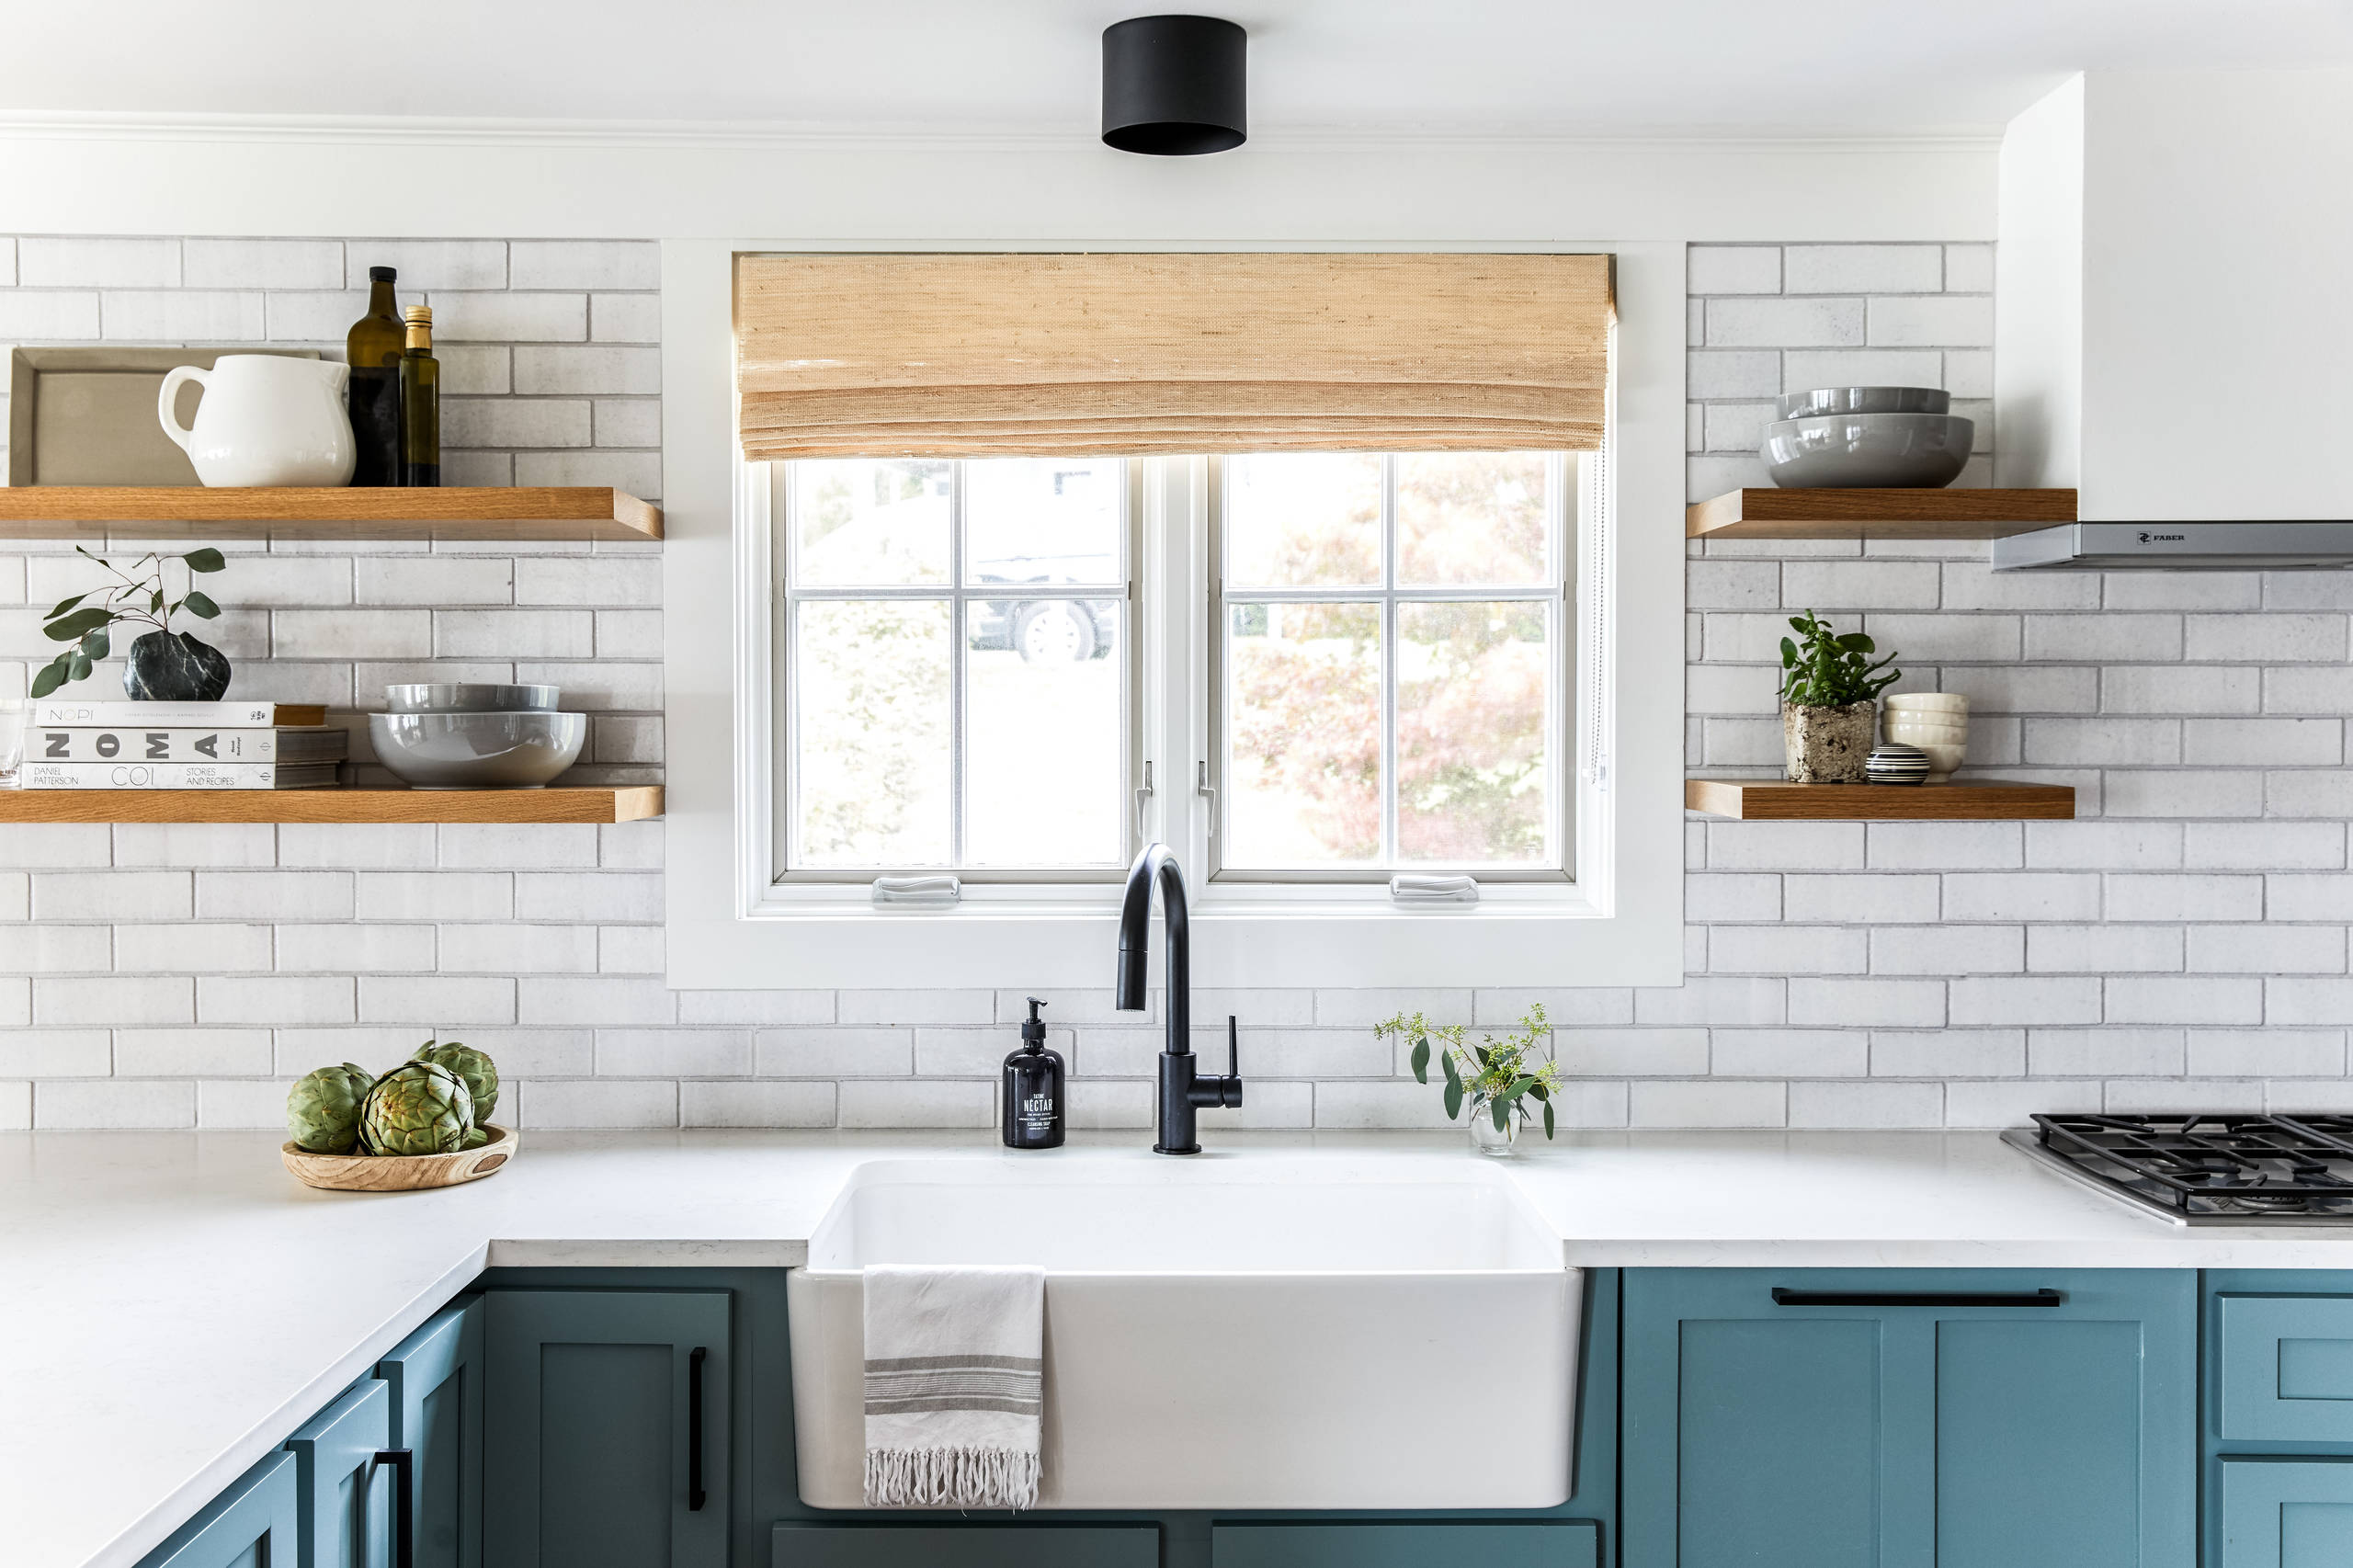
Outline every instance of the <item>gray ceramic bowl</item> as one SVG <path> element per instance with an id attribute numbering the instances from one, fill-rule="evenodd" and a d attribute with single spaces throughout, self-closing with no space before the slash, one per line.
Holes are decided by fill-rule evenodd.
<path id="1" fill-rule="evenodd" d="M 516 685 L 454 683 L 389 685 L 384 688 L 389 710 L 397 713 L 429 713 L 555 711 L 560 702 L 560 687 L 551 685 Z"/>
<path id="2" fill-rule="evenodd" d="M 1949 484 L 1962 471 L 1973 441 L 1973 423 L 1968 418 L 1942 415 L 1899 413 L 1826 415 L 1769 424 L 1760 450 L 1775 485 L 1790 488 L 1938 488 Z"/>
<path id="3" fill-rule="evenodd" d="M 1780 418 L 1789 420 L 1835 414 L 1904 413 L 1949 414 L 1951 394 L 1940 389 L 1894 386 L 1852 386 L 1823 388 L 1785 394 L 1780 399 Z"/>
<path id="4" fill-rule="evenodd" d="M 369 713 L 369 737 L 379 762 L 404 782 L 421 789 L 537 788 L 551 782 L 576 760 L 587 733 L 586 714 L 523 711 L 453 713 Z"/>

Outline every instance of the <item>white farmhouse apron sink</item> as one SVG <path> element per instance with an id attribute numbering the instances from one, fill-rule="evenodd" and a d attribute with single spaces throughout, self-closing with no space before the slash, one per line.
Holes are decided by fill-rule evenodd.
<path id="1" fill-rule="evenodd" d="M 1570 1487 L 1582 1274 L 1563 1265 L 1560 1243 L 1504 1175 L 1470 1159 L 1344 1154 L 1156 1156 L 1145 1152 L 1068 1150 L 1051 1155 L 874 1161 L 860 1166 L 811 1239 L 809 1263 L 788 1279 L 799 1484 L 804 1503 L 827 1509 L 862 1507 L 862 1267 L 871 1264 L 1006 1263 L 1046 1268 L 1042 1508 L 1351 1508 L 1543 1507 L 1566 1500 Z"/>

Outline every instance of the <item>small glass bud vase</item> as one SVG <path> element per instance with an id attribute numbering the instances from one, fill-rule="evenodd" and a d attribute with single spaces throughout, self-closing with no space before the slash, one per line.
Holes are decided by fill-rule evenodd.
<path id="1" fill-rule="evenodd" d="M 1476 1153 L 1494 1157 L 1507 1157 L 1514 1154 L 1520 1119 L 1514 1113 L 1506 1112 L 1503 1130 L 1497 1130 L 1491 1103 L 1483 1099 L 1472 1102 L 1469 1108 L 1469 1129 L 1472 1146 Z"/>

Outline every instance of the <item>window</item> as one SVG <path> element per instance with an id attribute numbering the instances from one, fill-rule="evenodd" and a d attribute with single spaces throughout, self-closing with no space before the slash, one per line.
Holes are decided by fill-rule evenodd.
<path id="1" fill-rule="evenodd" d="M 1220 460 L 815 460 L 771 465 L 780 579 L 779 880 L 847 882 L 912 871 L 953 872 L 965 881 L 1105 881 L 1120 874 L 1148 829 L 1177 838 L 1195 812 L 1217 877 L 1265 881 L 1381 881 L 1396 869 L 1470 871 L 1483 878 L 1563 878 L 1568 869 L 1569 528 L 1574 457 L 1518 454 L 1261 454 Z M 1161 475 L 1201 473 L 1213 589 L 1184 613 L 1204 617 L 1206 681 L 1164 658 L 1155 707 L 1184 711 L 1213 741 L 1208 756 L 1165 767 L 1142 744 L 1131 612 L 1137 483 L 1147 465 Z"/>
<path id="2" fill-rule="evenodd" d="M 1595 246 L 1574 290 L 1564 265 L 1455 259 L 1428 274 L 1413 259 L 1258 261 L 1102 263 L 976 256 L 979 299 L 924 291 L 966 265 L 872 264 L 870 245 L 842 245 L 841 275 L 722 239 L 665 242 L 664 426 L 666 978 L 678 989 L 1100 988 L 1108 982 L 1124 862 L 1143 836 L 1170 843 L 1188 876 L 1196 983 L 1222 987 L 1674 985 L 1683 973 L 1683 765 L 1685 253 L 1675 241 Z M 790 462 L 842 461 L 877 424 L 911 446 L 1017 452 L 1030 437 L 1102 428 L 1124 450 L 1123 558 L 1107 584 L 1058 584 L 1056 602 L 1121 607 L 1119 638 L 1090 668 L 1123 694 L 1119 721 L 992 729 L 981 689 L 991 649 L 946 632 L 1018 597 L 937 553 L 983 551 L 982 459 L 931 472 L 932 557 L 921 573 L 818 582 L 794 561 Z M 1375 505 L 1393 530 L 1345 583 L 1234 581 L 1219 503 L 1247 464 L 1184 455 L 1188 444 L 1284 453 L 1391 423 L 1382 448 L 1423 451 L 1415 409 L 1490 422 L 1493 451 L 1608 448 L 1548 461 L 1541 515 L 1551 530 L 1541 587 L 1526 566 L 1438 577 L 1410 551 L 1409 458 L 1390 459 Z M 1276 611 L 1287 586 L 1379 608 L 1386 720 L 1372 744 L 1381 840 L 1311 838 L 1313 854 L 1249 853 L 1227 806 L 1256 787 L 1227 755 L 1226 667 L 1233 614 Z M 811 606 L 932 604 L 915 714 L 949 741 L 896 822 L 835 816 L 807 840 L 789 684 L 801 673 Z M 1436 786 L 1416 767 L 1417 677 L 1463 643 L 1541 669 L 1545 714 L 1524 689 L 1469 766 Z M 1070 815 L 1108 824 L 1109 855 L 1076 828 L 1015 855 L 990 850 L 992 796 L 1050 772 L 1071 780 Z M 1153 365 L 1105 322 L 1142 306 L 1171 321 L 1195 321 L 1240 299 L 1269 306 L 1268 327 L 1152 340 Z M 1383 875 L 1462 865 L 1478 881 L 1477 903 L 1401 902 Z M 1237 343 L 1279 347 L 1291 380 L 1192 385 Z M 1495 806 L 1468 842 L 1432 844 L 1414 824 L 1470 792 Z M 873 886 L 886 872 L 955 869 L 961 902 L 934 907 Z M 1295 284 L 1326 299 L 1344 272 L 1348 301 L 1381 330 L 1291 310 Z M 1467 640 L 1413 624 L 1429 604 L 1495 606 Z M 867 759 L 836 758 L 830 799 L 852 814 L 870 808 Z M 1067 499 L 1094 462 L 1042 459 L 1034 493 Z M 1478 334 L 1430 304 L 1460 286 L 1495 307 Z M 878 748 L 904 720 L 879 716 L 838 740 Z M 919 299 L 906 312 L 869 309 L 877 290 Z M 1042 303 L 1035 312 L 1004 307 L 1004 279 Z M 1265 413 L 1266 439 L 1223 439 Z M 1357 809 L 1367 798 L 1358 702 Z M 1467 380 L 1483 388 L 1466 410 L 1453 390 Z M 1294 345 L 1294 317 L 1322 335 Z M 1529 606 L 1548 605 L 1540 643 Z"/>
<path id="3" fill-rule="evenodd" d="M 1108 877 L 1131 858 L 1126 801 L 1132 741 L 1128 574 L 1131 555 L 1128 464 L 1120 459 L 835 460 L 772 464 L 772 517 L 780 519 L 782 625 L 777 687 L 781 696 L 780 877 L 854 881 L 896 870 L 944 870 L 972 878 L 1051 871 Z"/>
<path id="4" fill-rule="evenodd" d="M 1523 875 L 1567 870 L 1562 757 L 1566 755 L 1568 500 L 1573 460 L 1563 454 L 1254 454 L 1222 463 L 1215 529 L 1221 603 L 1212 612 L 1221 815 L 1211 840 L 1221 874 L 1381 878 L 1403 869 Z"/>

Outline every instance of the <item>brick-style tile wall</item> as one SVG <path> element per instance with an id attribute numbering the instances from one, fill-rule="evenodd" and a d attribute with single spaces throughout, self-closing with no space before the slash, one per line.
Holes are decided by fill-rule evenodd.
<path id="1" fill-rule="evenodd" d="M 1241 1015 L 1254 1076 L 1246 1126 L 1433 1126 L 1439 1108 L 1368 1028 L 1401 1006 L 1500 1028 L 1541 999 L 1574 1081 L 1564 1119 L 1591 1127 L 1982 1127 L 2016 1123 L 2031 1108 L 2341 1106 L 2352 997 L 2343 738 L 2353 585 L 2337 574 L 1991 575 L 1981 547 L 1716 543 L 1689 559 L 1688 763 L 1694 771 L 1768 776 L 1779 761 L 1773 652 L 1788 612 L 1812 608 L 1904 652 L 1906 688 L 1966 691 L 1976 705 L 1972 762 L 1984 774 L 2075 783 L 2084 820 L 2029 824 L 1687 824 L 1689 982 L 1678 989 L 1217 991 L 1197 995 L 1199 1016 Z M 0 829 L 0 1126 L 275 1126 L 290 1078 L 331 1060 L 388 1066 L 435 1028 L 496 1052 L 525 1126 L 985 1127 L 1025 990 L 1016 973 L 997 991 L 669 992 L 662 983 L 660 824 L 608 827 L 93 827 Z M 659 494 L 655 246 L 541 242 L 61 240 L 0 238 L 0 341 L 341 341 L 368 264 L 389 260 L 436 308 L 451 395 L 452 468 L 469 483 L 609 483 Z M 652 777 L 660 760 L 658 567 L 650 550 L 307 549 L 233 551 L 223 643 L 278 692 L 347 705 L 412 672 L 560 680 L 599 711 L 595 767 L 604 778 Z M 1990 246 L 1787 244 L 1698 246 L 1691 253 L 1688 483 L 1695 497 L 1764 480 L 1754 452 L 1775 392 L 1852 380 L 1945 385 L 1979 422 L 1980 452 L 1963 483 L 1986 483 L 1992 381 Z M 1145 1127 L 1158 1028 L 1097 992 L 1047 993 L 1078 1126 Z M 67 551 L 0 556 L 0 682 L 21 683 L 43 649 L 34 608 L 73 590 Z"/>

